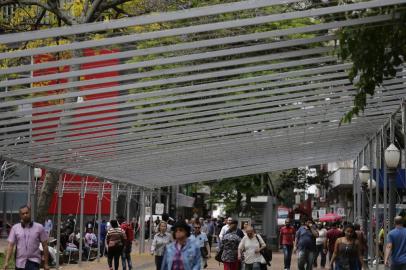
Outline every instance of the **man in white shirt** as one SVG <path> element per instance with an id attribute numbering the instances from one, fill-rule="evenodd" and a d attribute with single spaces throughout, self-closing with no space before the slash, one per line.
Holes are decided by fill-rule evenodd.
<path id="1" fill-rule="evenodd" d="M 229 229 L 229 225 L 231 224 L 232 220 L 231 216 L 230 218 L 229 216 L 226 222 L 226 225 L 223 226 L 220 232 L 219 237 L 220 241 L 221 241 L 226 233 Z"/>

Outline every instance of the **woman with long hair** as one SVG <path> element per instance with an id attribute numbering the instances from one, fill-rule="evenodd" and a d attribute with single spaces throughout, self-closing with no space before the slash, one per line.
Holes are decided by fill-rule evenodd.
<path id="1" fill-rule="evenodd" d="M 155 260 L 156 270 L 160 270 L 162 264 L 163 256 L 166 246 L 172 242 L 172 238 L 171 234 L 167 232 L 167 224 L 165 221 L 161 221 L 158 226 L 158 231 L 154 236 L 153 241 L 151 247 L 151 255 L 155 255 Z"/>
<path id="2" fill-rule="evenodd" d="M 360 269 L 360 265 L 365 269 L 367 269 L 363 260 L 363 256 L 361 252 L 361 248 L 358 240 L 356 235 L 354 226 L 350 224 L 344 228 L 344 237 L 338 238 L 335 244 L 334 251 L 331 261 L 330 260 L 331 270 L 333 267 L 333 263 L 335 263 L 335 270 L 356 270 Z"/>
<path id="3" fill-rule="evenodd" d="M 112 263 L 114 258 L 114 270 L 118 270 L 119 266 L 119 260 L 121 255 L 123 251 L 124 244 L 126 239 L 126 236 L 123 230 L 120 228 L 117 220 L 111 220 L 110 223 L 111 227 L 108 231 L 106 237 L 108 260 L 109 270 L 113 270 Z"/>

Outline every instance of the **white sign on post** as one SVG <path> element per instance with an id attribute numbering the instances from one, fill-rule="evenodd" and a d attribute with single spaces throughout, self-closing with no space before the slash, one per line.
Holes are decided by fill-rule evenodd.
<path id="1" fill-rule="evenodd" d="M 149 215 L 149 217 L 152 213 L 151 212 L 151 207 L 145 207 L 145 215 Z"/>
<path id="2" fill-rule="evenodd" d="M 317 210 L 313 210 L 312 213 L 312 218 L 314 219 L 318 219 L 318 211 Z"/>
<path id="3" fill-rule="evenodd" d="M 155 208 L 155 214 L 158 215 L 162 215 L 164 212 L 164 204 L 162 203 L 156 203 Z"/>
<path id="4" fill-rule="evenodd" d="M 337 208 L 337 214 L 340 216 L 345 216 L 345 209 L 343 208 Z"/>

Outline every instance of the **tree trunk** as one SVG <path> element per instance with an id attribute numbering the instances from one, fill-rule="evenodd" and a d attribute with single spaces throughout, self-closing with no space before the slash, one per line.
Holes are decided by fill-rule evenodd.
<path id="1" fill-rule="evenodd" d="M 59 175 L 58 173 L 54 172 L 47 172 L 39 195 L 37 209 L 37 214 L 36 221 L 42 224 L 44 223 L 48 215 L 48 210 L 58 183 Z"/>

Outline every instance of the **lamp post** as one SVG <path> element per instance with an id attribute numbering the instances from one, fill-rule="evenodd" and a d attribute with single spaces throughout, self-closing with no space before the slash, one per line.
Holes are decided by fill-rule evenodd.
<path id="1" fill-rule="evenodd" d="M 361 180 L 362 196 L 362 227 L 365 234 L 367 231 L 367 198 L 368 184 L 370 176 L 370 170 L 368 166 L 364 165 L 360 168 L 359 173 L 359 179 Z M 367 256 L 363 257 L 367 259 Z M 365 255 L 367 254 L 362 254 Z"/>
<path id="2" fill-rule="evenodd" d="M 393 226 L 394 218 L 396 214 L 396 189 L 397 191 L 396 182 L 396 169 L 399 163 L 400 157 L 400 151 L 393 143 L 389 145 L 389 146 L 385 151 L 384 155 L 385 159 L 385 163 L 387 167 L 388 180 L 389 184 L 389 224 L 390 224 L 389 228 L 390 230 Z"/>
<path id="3" fill-rule="evenodd" d="M 42 174 L 42 169 L 40 168 L 34 168 L 34 173 L 33 189 L 31 201 L 31 209 L 32 219 L 35 220 L 36 220 L 37 214 L 37 183 L 40 178 L 41 180 Z"/>

